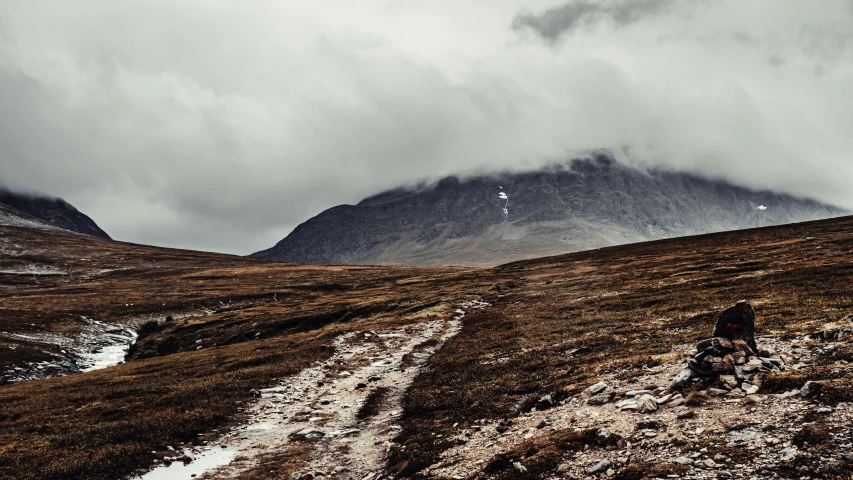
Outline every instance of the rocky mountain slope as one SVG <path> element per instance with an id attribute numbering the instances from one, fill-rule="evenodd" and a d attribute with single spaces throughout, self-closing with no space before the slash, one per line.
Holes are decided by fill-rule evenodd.
<path id="1" fill-rule="evenodd" d="M 685 173 L 665 171 L 641 171 L 617 163 L 605 153 L 528 173 L 507 173 L 461 179 L 448 177 L 435 184 L 386 192 L 364 200 L 358 204 L 333 207 L 300 225 L 276 246 L 252 255 L 259 258 L 312 263 L 428 265 L 493 265 L 511 261 L 649 240 L 713 232 L 791 223 L 843 215 L 843 210 L 813 201 L 767 191 L 756 191 Z"/>
<path id="2" fill-rule="evenodd" d="M 90 218 L 62 199 L 52 197 L 17 193 L 0 188 L 0 225 L 11 226 L 23 226 L 37 228 L 47 228 L 56 227 L 84 234 L 110 239 L 109 235 L 105 232 Z"/>

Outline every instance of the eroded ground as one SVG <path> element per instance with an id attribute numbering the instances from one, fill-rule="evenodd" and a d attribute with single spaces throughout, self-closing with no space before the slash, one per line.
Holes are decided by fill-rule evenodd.
<path id="1" fill-rule="evenodd" d="M 853 362 L 850 336 L 823 337 L 822 331 L 852 328 L 853 219 L 845 219 L 624 246 L 516 263 L 491 269 L 432 269 L 304 266 L 269 263 L 235 257 L 151 248 L 13 228 L 2 229 L 5 251 L 31 252 L 3 258 L 3 270 L 44 269 L 54 273 L 41 277 L 14 275 L 0 293 L 3 331 L 24 336 L 75 328 L 79 316 L 122 325 L 145 320 L 127 363 L 103 370 L 0 386 L 0 478 L 115 478 L 187 454 L 196 456 L 215 448 L 235 453 L 210 478 L 371 478 L 425 476 L 500 478 L 586 477 L 590 468 L 606 458 L 611 464 L 597 474 L 619 478 L 717 478 L 850 478 L 852 376 L 846 362 Z M 626 391 L 655 386 L 665 398 L 670 379 L 681 370 L 687 347 L 710 334 L 717 314 L 740 299 L 748 299 L 756 309 L 758 336 L 807 365 L 772 375 L 758 393 L 740 398 L 694 398 L 691 417 L 679 418 L 675 407 L 664 401 L 655 413 L 640 414 L 615 407 Z M 614 401 L 590 406 L 585 389 L 604 380 Z M 459 305 L 476 300 L 489 304 L 454 321 Z M 810 396 L 780 395 L 800 388 L 810 379 L 820 386 Z M 20 347 L 1 358 L 9 366 L 21 360 Z M 686 398 L 710 385 L 691 384 L 681 394 Z M 605 441 L 597 438 L 603 428 L 612 433 Z M 552 405 L 539 403 L 548 394 Z"/>

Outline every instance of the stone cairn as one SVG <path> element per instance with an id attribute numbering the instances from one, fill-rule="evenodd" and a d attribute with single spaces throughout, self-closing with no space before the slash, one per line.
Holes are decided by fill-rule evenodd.
<path id="1" fill-rule="evenodd" d="M 701 340 L 690 352 L 691 357 L 685 369 L 675 377 L 671 386 L 678 389 L 692 379 L 712 381 L 718 377 L 721 381 L 721 389 L 709 389 L 710 394 L 752 395 L 760 389 L 762 376 L 772 371 L 785 369 L 786 361 L 772 350 L 759 348 L 756 343 L 754 333 L 755 312 L 748 302 L 742 300 L 722 313 L 716 323 L 712 338 Z"/>

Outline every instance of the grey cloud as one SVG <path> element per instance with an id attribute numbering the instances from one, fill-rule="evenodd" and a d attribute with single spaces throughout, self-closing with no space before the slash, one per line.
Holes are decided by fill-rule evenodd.
<path id="1" fill-rule="evenodd" d="M 786 59 L 780 55 L 778 55 L 774 54 L 774 55 L 769 56 L 767 60 L 769 64 L 775 67 L 779 67 L 784 65 L 786 61 Z"/>
<path id="2" fill-rule="evenodd" d="M 382 190 L 450 174 L 535 167 L 587 149 L 632 145 L 627 162 L 692 170 L 754 187 L 776 189 L 853 207 L 849 186 L 853 101 L 851 72 L 837 59 L 812 58 L 805 50 L 813 37 L 797 33 L 808 24 L 843 33 L 837 14 L 847 3 L 807 5 L 795 0 L 775 9 L 777 0 L 749 2 L 766 10 L 766 15 L 737 16 L 744 4 L 733 0 L 709 8 L 707 16 L 662 15 L 667 7 L 650 2 L 578 3 L 589 11 L 572 10 L 552 28 L 570 23 L 582 46 L 546 47 L 540 42 L 518 42 L 518 33 L 505 27 L 526 0 L 459 3 L 424 0 L 396 3 L 401 15 L 389 17 L 386 0 L 364 0 L 356 9 L 351 1 L 291 2 L 97 0 L 24 2 L 0 0 L 4 29 L 0 39 L 0 184 L 61 196 L 91 216 L 116 239 L 244 254 L 271 246 L 302 221 L 338 203 L 353 203 Z M 635 29 L 580 28 L 598 20 L 620 25 L 643 20 Z M 764 60 L 777 51 L 786 60 L 784 76 Z M 746 45 L 732 38 L 731 30 L 747 32 L 755 41 Z M 813 65 L 825 66 L 818 78 Z M 660 42 L 663 33 L 677 40 Z"/>
<path id="3" fill-rule="evenodd" d="M 733 38 L 737 41 L 741 43 L 746 45 L 750 45 L 756 43 L 756 39 L 751 35 L 749 33 L 742 30 L 732 30 L 731 33 Z"/>
<path id="4" fill-rule="evenodd" d="M 572 0 L 564 5 L 550 8 L 538 15 L 528 12 L 518 13 L 512 23 L 512 28 L 518 30 L 531 29 L 546 40 L 555 41 L 564 34 L 573 32 L 582 27 L 608 20 L 623 26 L 634 23 L 645 17 L 653 16 L 663 12 L 673 5 L 674 0 Z"/>

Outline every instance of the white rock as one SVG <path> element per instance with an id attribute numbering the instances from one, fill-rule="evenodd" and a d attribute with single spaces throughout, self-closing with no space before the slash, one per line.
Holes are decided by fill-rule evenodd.
<path id="1" fill-rule="evenodd" d="M 607 383 L 602 381 L 587 388 L 584 392 L 590 395 L 595 395 L 607 389 L 608 385 Z"/>
<path id="2" fill-rule="evenodd" d="M 687 383 L 693 376 L 694 372 L 688 368 L 683 369 L 672 381 L 670 385 L 671 388 L 676 388 L 681 386 Z"/>
<path id="3" fill-rule="evenodd" d="M 658 404 L 653 396 L 647 394 L 642 396 L 638 400 L 638 411 L 641 413 L 650 413 L 654 412 L 658 410 Z"/>

